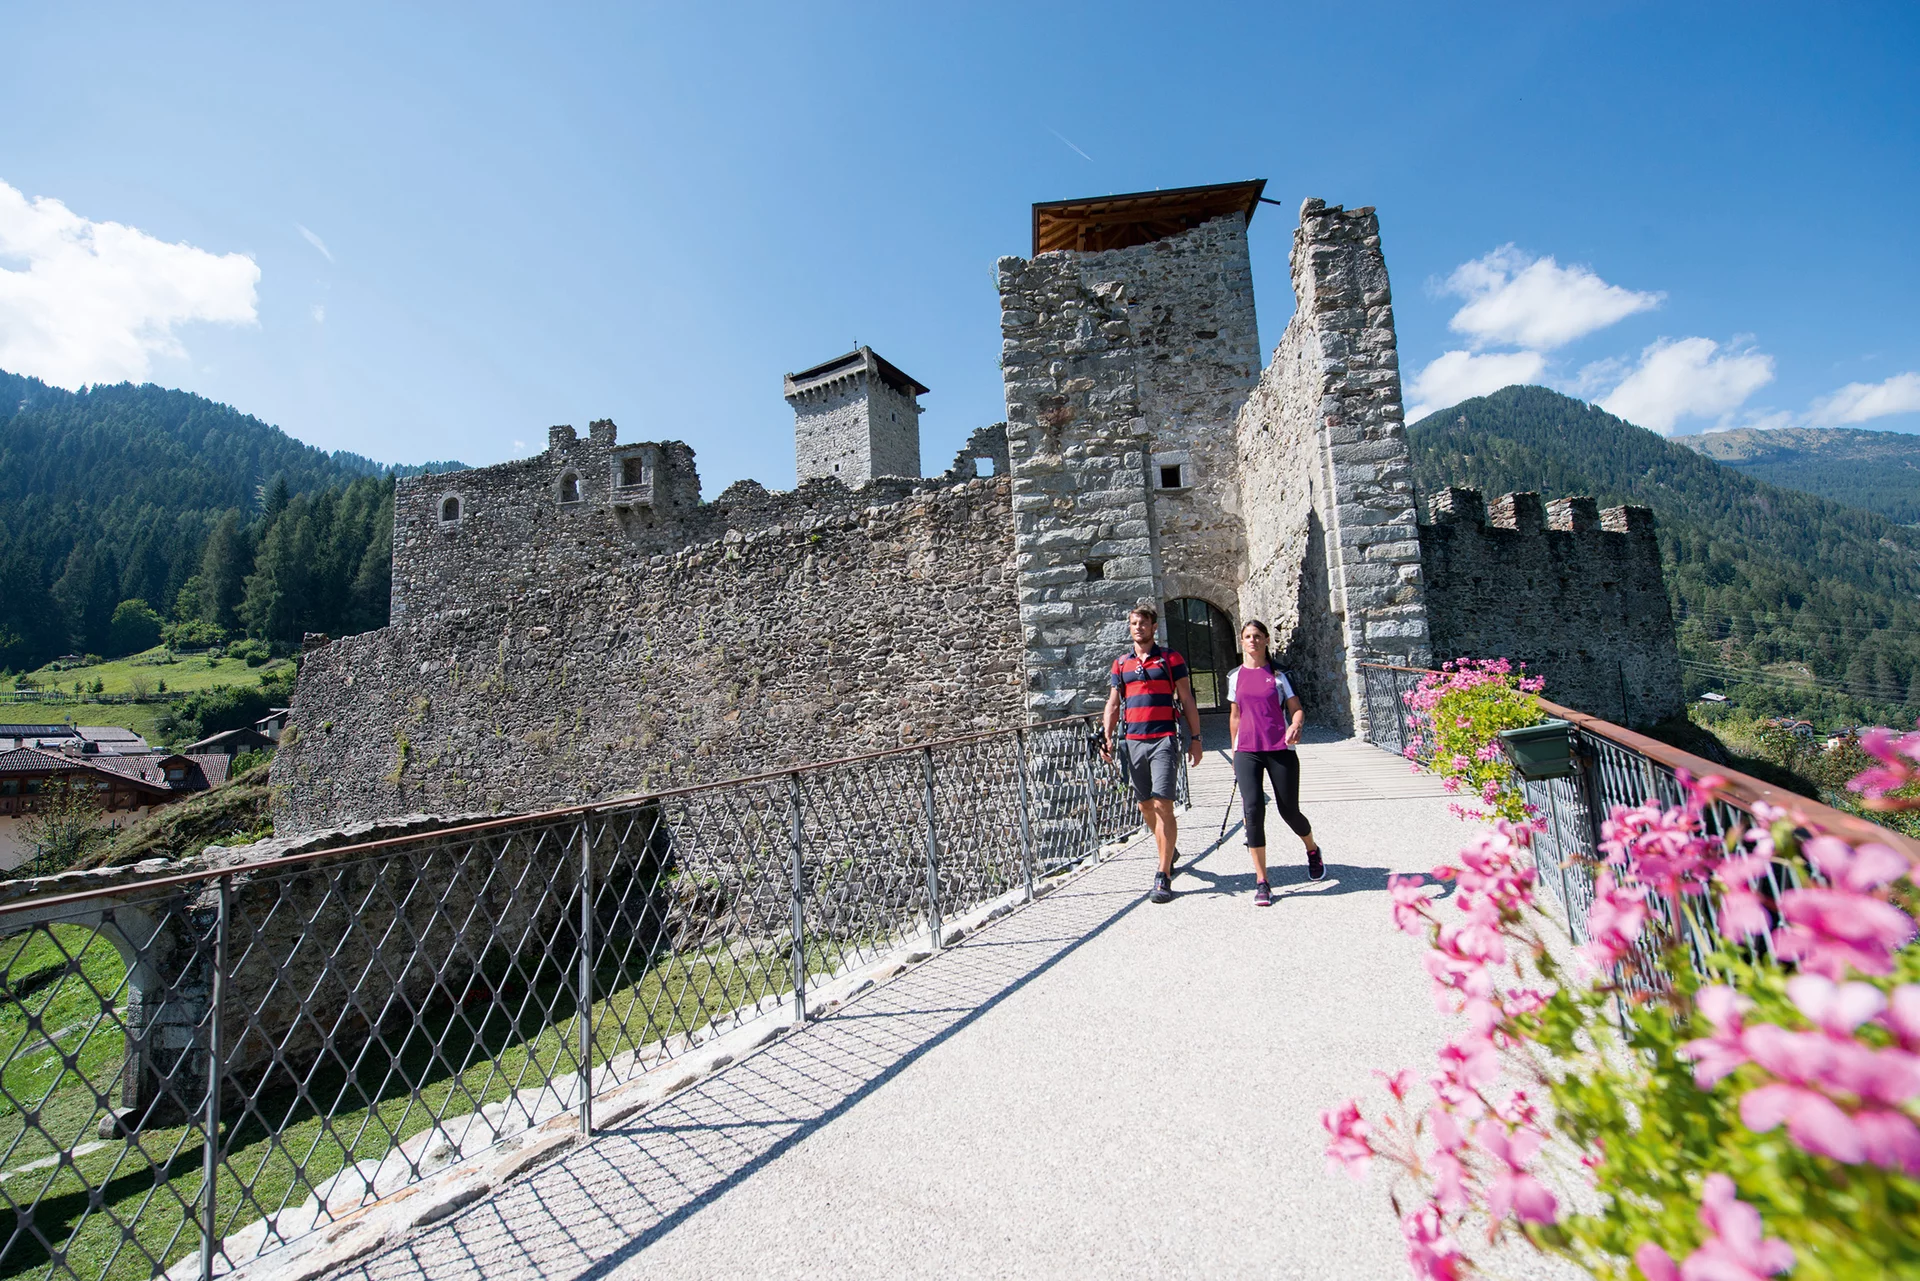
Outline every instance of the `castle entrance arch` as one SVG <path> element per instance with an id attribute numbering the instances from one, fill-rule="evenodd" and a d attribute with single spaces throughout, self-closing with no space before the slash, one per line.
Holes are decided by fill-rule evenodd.
<path id="1" fill-rule="evenodd" d="M 1237 664 L 1235 639 L 1231 620 L 1224 612 L 1201 598 L 1185 597 L 1171 600 L 1166 604 L 1168 645 L 1186 658 L 1198 711 L 1223 710 L 1227 705 L 1227 674 Z"/>

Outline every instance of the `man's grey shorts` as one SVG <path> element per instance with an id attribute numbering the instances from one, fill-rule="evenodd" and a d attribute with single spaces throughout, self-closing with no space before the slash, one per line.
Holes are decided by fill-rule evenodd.
<path id="1" fill-rule="evenodd" d="M 1172 800 L 1176 798 L 1176 782 L 1179 759 L 1178 734 L 1170 734 L 1155 739 L 1124 739 L 1122 745 L 1125 768 L 1137 800 L 1162 799 Z"/>

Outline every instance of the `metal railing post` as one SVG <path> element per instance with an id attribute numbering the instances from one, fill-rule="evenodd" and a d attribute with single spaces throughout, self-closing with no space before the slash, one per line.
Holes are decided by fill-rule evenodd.
<path id="1" fill-rule="evenodd" d="M 223 1019 L 222 1009 L 225 996 L 225 972 L 228 965 L 231 876 L 222 876 L 217 883 L 217 911 L 210 991 L 208 1062 L 204 1120 L 205 1139 L 203 1185 L 204 1194 L 200 1270 L 203 1281 L 211 1281 L 216 1247 L 217 1193 L 221 1099 Z"/>
<path id="2" fill-rule="evenodd" d="M 1026 890 L 1026 898 L 1029 903 L 1034 902 L 1034 876 L 1033 855 L 1030 833 L 1030 806 L 1027 773 L 1026 739 L 1023 731 L 1015 730 L 1018 828 Z"/>
<path id="3" fill-rule="evenodd" d="M 930 934 L 933 948 L 942 948 L 942 924 L 939 897 L 939 850 L 934 767 L 931 747 L 922 749 L 927 827 L 927 864 Z"/>
<path id="4" fill-rule="evenodd" d="M 794 1016 L 797 1023 L 804 1024 L 806 1020 L 805 989 L 806 971 L 804 929 L 804 884 L 802 810 L 801 789 L 798 774 L 789 774 L 788 779 L 789 815 L 791 854 L 790 861 L 792 936 L 791 958 L 794 998 Z"/>
<path id="5" fill-rule="evenodd" d="M 580 1129 L 583 1137 L 592 1135 L 592 1104 L 591 1069 L 593 1046 L 592 1015 L 592 972 L 593 924 L 591 846 L 588 836 L 588 819 L 583 817 L 580 826 L 580 957 L 578 971 L 578 1019 L 580 1032 L 579 1115 Z"/>
<path id="6" fill-rule="evenodd" d="M 1087 854 L 1092 855 L 1098 851 L 1103 833 L 1099 824 L 1096 789 L 1093 770 L 1094 748 L 1088 743 L 1083 754 L 1082 764 L 1083 786 L 1086 805 L 1088 842 Z"/>

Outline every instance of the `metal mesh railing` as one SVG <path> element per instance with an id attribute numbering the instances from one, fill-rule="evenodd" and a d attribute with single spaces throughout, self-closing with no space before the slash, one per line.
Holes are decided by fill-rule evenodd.
<path id="1" fill-rule="evenodd" d="M 1686 797 L 1677 775 L 1682 768 L 1696 778 L 1718 775 L 1726 780 L 1702 816 L 1706 831 L 1717 837 L 1749 829 L 1757 822 L 1752 807 L 1760 801 L 1791 809 L 1830 832 L 1852 841 L 1873 840 L 1900 847 L 1920 861 L 1920 847 L 1904 836 L 1807 798 L 1780 792 L 1765 783 L 1605 721 L 1541 699 L 1542 711 L 1568 720 L 1577 769 L 1565 778 L 1522 781 L 1523 794 L 1544 826 L 1532 843 L 1541 882 L 1560 904 L 1575 943 L 1584 943 L 1587 912 L 1593 901 L 1602 822 L 1615 806 L 1638 806 L 1650 800 L 1677 807 Z M 1710 896 L 1688 905 L 1692 915 L 1676 922 L 1669 904 L 1654 895 L 1648 907 L 1662 928 L 1643 934 L 1620 977 L 1631 987 L 1662 987 L 1660 941 L 1679 932 L 1698 971 L 1720 930 L 1717 901 Z M 1404 755 L 1408 744 L 1420 740 L 1417 721 L 1406 703 L 1427 670 L 1365 663 L 1360 665 L 1369 742 Z M 1753 889 L 1770 909 L 1784 891 L 1801 886 L 1809 872 L 1796 864 L 1777 859 Z M 1751 943 L 1757 954 L 1772 959 L 1772 937 L 1763 933 Z M 1423 766 L 1431 764 L 1431 746 L 1424 742 L 1410 757 Z"/>
<path id="2" fill-rule="evenodd" d="M 1089 718 L 1076 718 L 701 787 L 184 875 L 128 881 L 79 872 L 0 907 L 0 1208 L 0 1277 L 104 1278 L 218 1274 L 336 1220 L 508 1135 L 569 1112 L 590 1132 L 594 1098 L 711 1038 L 788 1002 L 804 1018 L 810 989 L 904 946 L 940 947 L 944 921 L 989 902 L 1030 897 L 1035 878 L 1072 864 L 1139 825 L 1119 770 L 1100 759 Z"/>

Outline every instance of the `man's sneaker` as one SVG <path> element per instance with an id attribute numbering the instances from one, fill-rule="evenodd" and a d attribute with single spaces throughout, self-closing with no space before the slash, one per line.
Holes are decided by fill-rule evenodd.
<path id="1" fill-rule="evenodd" d="M 1257 881 L 1254 897 L 1254 906 L 1259 907 L 1267 907 L 1272 905 L 1272 899 L 1269 883 L 1265 880 Z"/>
<path id="2" fill-rule="evenodd" d="M 1150 900 L 1155 903 L 1165 903 L 1171 901 L 1174 895 L 1170 882 L 1170 877 L 1165 873 L 1157 873 L 1155 877 L 1150 895 Z"/>
<path id="3" fill-rule="evenodd" d="M 1316 849 L 1307 852 L 1309 880 L 1317 881 L 1323 879 L 1325 870 L 1322 854 L 1320 850 Z"/>

